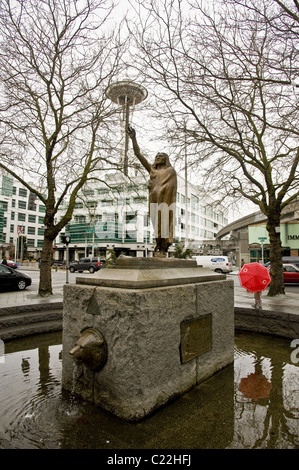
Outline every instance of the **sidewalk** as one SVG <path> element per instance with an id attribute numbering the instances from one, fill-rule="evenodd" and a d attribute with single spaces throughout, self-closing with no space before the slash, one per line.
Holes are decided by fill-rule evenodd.
<path id="1" fill-rule="evenodd" d="M 248 330 L 292 338 L 299 338 L 299 294 L 288 293 L 274 298 L 267 296 L 267 290 L 262 295 L 262 310 L 257 310 L 253 307 L 254 301 L 253 294 L 246 291 L 247 290 L 237 285 L 234 290 L 235 322 L 235 329 Z M 22 311 L 22 307 L 28 312 L 32 306 L 33 311 L 39 308 L 49 310 L 52 303 L 54 309 L 59 305 L 62 310 L 63 294 L 63 286 L 53 289 L 53 295 L 48 297 L 42 298 L 38 296 L 36 292 L 28 290 L 20 292 L 1 292 L 0 297 L 0 310 L 3 314 L 5 310 L 11 312 L 16 311 L 16 313 Z M 235 270 L 235 271 L 226 277 L 230 278 L 234 277 L 239 273 Z"/>
<path id="2" fill-rule="evenodd" d="M 59 287 L 53 287 L 53 295 L 48 297 L 42 298 L 37 295 L 37 293 L 31 290 L 3 292 L 0 293 L 0 301 L 1 303 L 0 308 L 7 306 L 16 306 L 34 304 L 38 303 L 40 304 L 56 302 L 63 300 L 63 284 Z M 289 292 L 285 295 L 278 296 L 273 298 L 267 296 L 267 289 L 262 295 L 262 306 L 263 310 L 271 310 L 279 312 L 287 312 L 297 314 L 299 315 L 299 294 L 294 294 Z M 235 307 L 247 308 L 253 311 L 254 298 L 252 293 L 248 293 L 247 290 L 237 285 L 234 290 Z M 235 269 L 232 273 L 227 276 L 228 279 L 238 275 L 238 271 Z"/>
<path id="3" fill-rule="evenodd" d="M 272 297 L 267 297 L 268 289 L 266 289 L 262 294 L 262 309 L 266 311 L 270 310 L 278 312 L 287 312 L 297 314 L 299 315 L 299 293 L 292 293 L 288 292 L 284 295 Z M 235 307 L 239 307 L 246 308 L 254 310 L 254 294 L 249 292 L 238 284 L 234 290 Z M 227 277 L 238 276 L 238 270 L 236 267 L 233 272 Z"/>
<path id="4" fill-rule="evenodd" d="M 43 304 L 55 303 L 63 301 L 63 286 L 53 289 L 53 295 L 42 298 L 34 291 L 25 289 L 24 291 L 18 291 L 0 292 L 0 309 L 8 307 L 16 307 Z"/>

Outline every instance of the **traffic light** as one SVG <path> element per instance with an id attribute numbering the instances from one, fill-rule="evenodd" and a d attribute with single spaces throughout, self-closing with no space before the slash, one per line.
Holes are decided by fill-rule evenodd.
<path id="1" fill-rule="evenodd" d="M 69 236 L 64 236 L 66 235 L 62 236 L 62 243 L 66 244 L 67 246 L 71 241 L 71 237 Z"/>

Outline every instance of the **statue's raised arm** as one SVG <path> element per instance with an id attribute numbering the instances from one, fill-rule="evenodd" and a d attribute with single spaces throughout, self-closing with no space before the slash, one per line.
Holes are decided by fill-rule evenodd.
<path id="1" fill-rule="evenodd" d="M 151 165 L 143 155 L 140 150 L 139 146 L 137 142 L 136 135 L 136 131 L 130 126 L 128 126 L 127 131 L 128 134 L 131 139 L 135 156 L 139 159 L 140 162 L 149 173 L 151 169 Z"/>

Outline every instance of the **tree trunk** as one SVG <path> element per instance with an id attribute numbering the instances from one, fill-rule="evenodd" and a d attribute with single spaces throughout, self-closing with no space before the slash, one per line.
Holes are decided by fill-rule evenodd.
<path id="1" fill-rule="evenodd" d="M 51 255 L 52 249 L 53 239 L 45 234 L 44 241 L 42 250 L 40 266 L 40 272 L 39 295 L 42 296 L 53 295 L 52 289 L 51 272 Z"/>
<path id="2" fill-rule="evenodd" d="M 283 252 L 281 244 L 280 231 L 276 231 L 280 226 L 280 215 L 279 211 L 275 211 L 275 213 L 268 215 L 267 230 L 269 234 L 270 244 L 270 254 L 271 272 L 270 270 L 271 277 L 271 281 L 268 293 L 268 296 L 277 296 L 275 295 L 285 294 L 285 291 L 283 277 L 283 271 L 282 254 Z"/>

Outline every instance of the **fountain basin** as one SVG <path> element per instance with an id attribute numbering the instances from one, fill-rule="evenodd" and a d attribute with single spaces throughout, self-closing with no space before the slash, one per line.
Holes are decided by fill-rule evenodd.
<path id="1" fill-rule="evenodd" d="M 144 266 L 136 266 L 136 260 L 132 261 L 135 266 L 130 270 L 125 259 L 125 266 L 100 272 L 92 278 L 77 278 L 77 285 L 64 285 L 62 387 L 125 420 L 138 421 L 233 362 L 234 348 L 234 314 L 233 281 L 198 267 L 192 267 L 189 261 L 171 269 L 169 262 L 156 269 Z M 93 328 L 104 337 L 107 345 L 107 359 L 103 368 L 98 371 L 91 371 L 83 362 L 76 365 L 69 354 L 81 333 L 88 328 Z"/>

